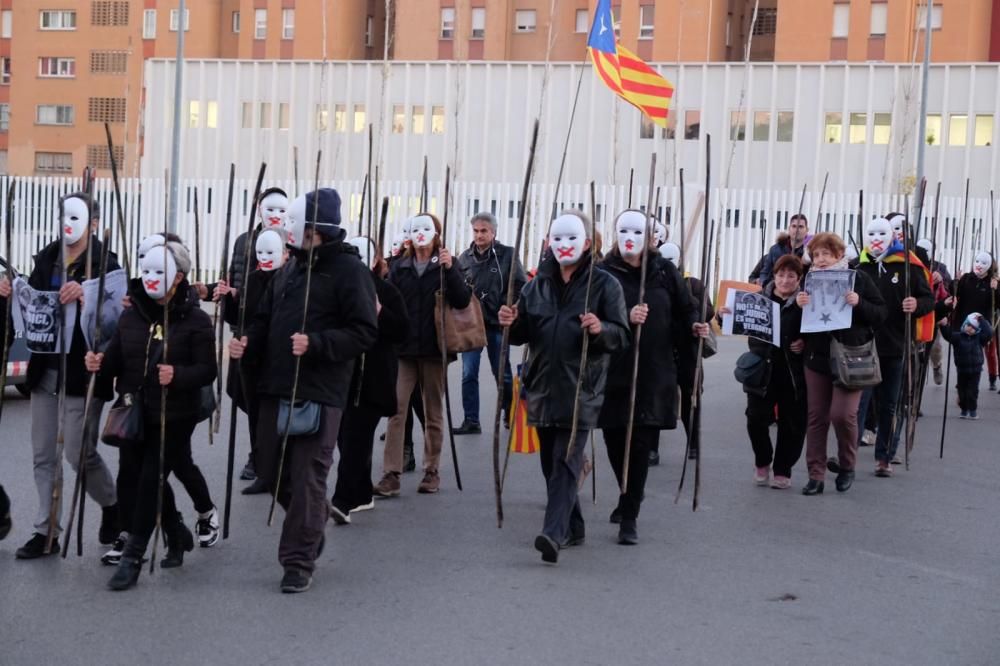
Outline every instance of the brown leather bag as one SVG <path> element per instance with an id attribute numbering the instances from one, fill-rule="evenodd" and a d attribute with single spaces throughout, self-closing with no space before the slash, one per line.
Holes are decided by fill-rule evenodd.
<path id="1" fill-rule="evenodd" d="M 447 354 L 454 354 L 484 348 L 487 344 L 484 320 L 480 303 L 477 297 L 473 294 L 468 305 L 464 308 L 458 309 L 451 307 L 438 291 L 436 295 L 434 318 L 439 346 L 444 343 Z M 444 332 L 442 332 L 442 306 L 444 310 Z"/>

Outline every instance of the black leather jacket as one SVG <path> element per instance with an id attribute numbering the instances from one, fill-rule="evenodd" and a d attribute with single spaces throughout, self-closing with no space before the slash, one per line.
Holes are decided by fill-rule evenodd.
<path id="1" fill-rule="evenodd" d="M 505 304 L 513 252 L 513 248 L 495 241 L 485 253 L 478 253 L 474 243 L 460 255 L 458 261 L 468 283 L 472 286 L 473 292 L 480 302 L 483 313 L 484 321 L 487 326 L 499 327 L 498 312 L 500 306 Z M 516 301 L 527 280 L 526 275 L 519 258 L 515 258 L 514 269 L 514 300 Z"/>

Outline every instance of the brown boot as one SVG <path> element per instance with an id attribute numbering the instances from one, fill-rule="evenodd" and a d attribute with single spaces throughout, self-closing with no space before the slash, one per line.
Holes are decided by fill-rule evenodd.
<path id="1" fill-rule="evenodd" d="M 374 486 L 372 491 L 374 496 L 385 498 L 394 497 L 400 495 L 400 482 L 398 473 L 386 472 L 383 476 L 379 483 Z"/>
<path id="2" fill-rule="evenodd" d="M 440 483 L 440 479 L 437 471 L 431 470 L 425 472 L 424 478 L 419 485 L 418 492 L 424 494 L 433 494 L 439 492 Z"/>

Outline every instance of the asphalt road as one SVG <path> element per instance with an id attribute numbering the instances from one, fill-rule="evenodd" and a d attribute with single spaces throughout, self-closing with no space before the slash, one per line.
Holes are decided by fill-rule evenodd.
<path id="1" fill-rule="evenodd" d="M 862 449 L 857 482 L 848 493 L 806 498 L 797 492 L 805 477 L 804 460 L 796 467 L 791 492 L 755 487 L 751 481 L 753 462 L 744 427 L 744 398 L 730 371 L 743 342 L 728 339 L 708 365 L 701 506 L 692 513 L 689 483 L 679 504 L 673 503 L 684 446 L 679 432 L 663 433 L 663 464 L 650 472 L 637 547 L 619 547 L 607 518 L 616 498 L 614 479 L 597 436 L 597 505 L 586 490 L 587 543 L 563 553 L 557 567 L 543 565 L 531 544 L 542 523 L 544 488 L 535 456 L 513 455 L 506 492 L 504 528 L 496 529 L 489 435 L 457 438 L 465 492 L 456 491 L 448 455 L 442 461 L 443 489 L 437 497 L 416 494 L 417 475 L 404 475 L 402 498 L 382 501 L 347 527 L 328 526 L 328 544 L 308 594 L 279 594 L 278 527 L 266 528 L 267 497 L 234 496 L 232 537 L 214 548 L 191 553 L 182 569 L 143 575 L 137 588 L 122 594 L 104 590 L 112 569 L 100 566 L 95 504 L 90 503 L 84 557 L 21 562 L 12 553 L 28 536 L 37 501 L 31 474 L 28 403 L 9 392 L 0 437 L 0 478 L 13 498 L 14 532 L 0 547 L 0 664 L 303 664 L 404 663 L 419 664 L 1000 664 L 1000 530 L 997 523 L 999 395 L 983 393 L 978 423 L 950 418 L 945 459 L 936 456 L 944 388 L 929 386 L 911 469 L 886 480 L 874 478 L 871 448 Z M 209 447 L 205 425 L 197 430 L 196 456 L 220 505 L 225 485 L 225 432 Z M 451 379 L 456 425 L 461 421 L 459 366 L 454 364 Z M 241 420 L 238 443 L 241 464 L 248 445 Z M 489 420 L 492 390 L 483 395 L 483 421 Z M 177 493 L 190 525 L 194 521 L 189 500 Z M 114 465 L 115 451 L 101 446 Z"/>

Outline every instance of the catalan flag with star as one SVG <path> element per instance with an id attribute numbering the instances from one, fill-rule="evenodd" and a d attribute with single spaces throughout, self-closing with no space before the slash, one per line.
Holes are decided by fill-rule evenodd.
<path id="1" fill-rule="evenodd" d="M 610 90 L 639 109 L 655 124 L 666 128 L 669 110 L 674 90 L 674 86 L 633 53 L 616 42 L 614 24 L 610 0 L 598 0 L 587 45 L 596 73 Z"/>

